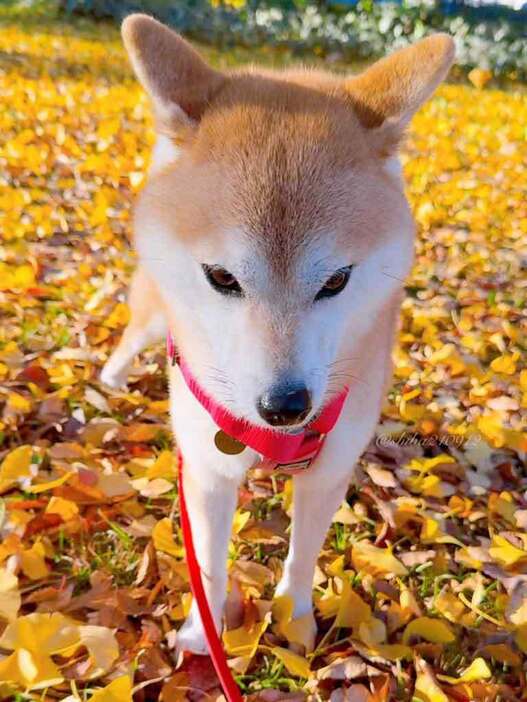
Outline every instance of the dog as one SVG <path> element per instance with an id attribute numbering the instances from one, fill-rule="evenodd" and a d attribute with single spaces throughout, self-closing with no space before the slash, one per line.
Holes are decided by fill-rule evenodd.
<path id="1" fill-rule="evenodd" d="M 235 417 L 256 428 L 293 436 L 311 423 L 332 399 L 347 390 L 340 417 L 308 469 L 294 476 L 291 544 L 276 593 L 294 598 L 294 617 L 311 617 L 312 645 L 317 631 L 312 612 L 312 576 L 331 518 L 346 495 L 356 462 L 372 436 L 391 377 L 391 356 L 405 280 L 413 261 L 414 224 L 405 195 L 398 150 L 411 117 L 445 77 L 454 59 L 454 42 L 445 34 L 432 35 L 377 62 L 355 77 L 302 68 L 276 71 L 250 67 L 224 73 L 211 68 L 181 36 L 152 18 L 139 14 L 126 17 L 121 31 L 135 74 L 153 102 L 157 136 L 147 181 L 135 207 L 134 242 L 139 264 L 129 290 L 130 322 L 101 375 L 102 382 L 115 387 L 125 383 L 130 362 L 139 351 L 170 333 L 180 354 L 205 393 Z M 178 364 L 169 369 L 171 419 L 176 442 L 185 459 L 184 488 L 205 589 L 216 627 L 220 632 L 227 585 L 227 552 L 239 483 L 261 456 L 248 446 L 236 453 L 223 453 L 214 442 L 219 428 L 187 384 Z M 196 603 L 177 635 L 177 648 L 203 654 L 208 648 Z"/>

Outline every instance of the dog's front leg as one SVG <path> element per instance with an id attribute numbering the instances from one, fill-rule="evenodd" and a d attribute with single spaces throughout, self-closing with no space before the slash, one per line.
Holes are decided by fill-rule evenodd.
<path id="1" fill-rule="evenodd" d="M 117 388 L 126 385 L 129 367 L 134 357 L 146 348 L 166 337 L 168 326 L 161 299 L 155 285 L 142 268 L 138 268 L 132 277 L 129 290 L 128 301 L 130 312 L 130 321 L 125 329 L 118 345 L 107 361 L 101 373 L 101 381 L 110 387 Z"/>
<path id="2" fill-rule="evenodd" d="M 365 448 L 375 428 L 380 408 L 381 386 L 371 394 L 379 400 L 360 398 L 362 392 L 348 398 L 337 426 L 328 436 L 320 453 L 307 472 L 294 476 L 292 532 L 289 552 L 285 562 L 282 578 L 276 589 L 276 595 L 290 595 L 294 601 L 294 618 L 312 615 L 312 637 L 308 647 L 313 648 L 316 632 L 316 624 L 312 612 L 312 588 L 314 571 L 320 551 L 334 514 L 345 497 L 357 460 Z"/>
<path id="3" fill-rule="evenodd" d="M 306 642 L 308 652 L 313 650 L 317 628 L 312 609 L 312 593 L 314 569 L 333 515 L 344 498 L 348 487 L 348 478 L 333 483 L 329 480 L 323 485 L 317 485 L 316 489 L 299 476 L 295 476 L 293 492 L 293 516 L 292 531 L 289 552 L 284 564 L 283 575 L 276 589 L 275 596 L 285 595 L 291 597 L 294 602 L 293 616 L 297 618 L 306 616 L 310 617 L 310 639 Z"/>
<path id="4" fill-rule="evenodd" d="M 203 585 L 216 627 L 220 631 L 227 584 L 227 555 L 232 526 L 232 520 L 237 500 L 237 489 L 248 467 L 254 462 L 255 453 L 247 448 L 239 455 L 226 455 L 216 448 L 214 438 L 218 428 L 187 388 L 178 369 L 174 368 L 171 374 L 171 412 L 176 439 L 183 458 L 183 484 L 197 559 L 201 569 Z M 189 616 L 177 634 L 176 645 L 178 651 L 189 651 L 201 654 L 207 653 L 207 645 L 198 609 L 194 600 Z"/>
<path id="5" fill-rule="evenodd" d="M 195 551 L 201 569 L 202 581 L 212 615 L 218 632 L 221 628 L 221 622 L 227 587 L 227 569 L 226 565 L 228 545 L 231 532 L 233 515 L 236 505 L 238 481 L 208 471 L 205 480 L 202 474 L 202 465 L 199 471 L 194 471 L 195 465 L 185 462 L 183 484 L 192 530 Z M 202 654 L 207 653 L 206 642 L 199 612 L 194 599 L 189 616 L 177 635 L 177 649 Z"/>

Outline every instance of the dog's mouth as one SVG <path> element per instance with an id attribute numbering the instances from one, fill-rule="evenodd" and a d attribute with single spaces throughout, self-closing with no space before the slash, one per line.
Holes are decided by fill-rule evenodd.
<path id="1" fill-rule="evenodd" d="M 301 434 L 306 431 L 309 427 L 309 425 L 316 421 L 322 413 L 322 408 L 321 408 L 301 422 L 295 425 L 287 425 L 272 427 L 277 431 L 288 435 L 293 436 Z"/>
<path id="2" fill-rule="evenodd" d="M 277 427 L 278 431 L 279 431 L 288 435 L 293 436 L 303 433 L 305 429 L 306 425 L 300 425 L 292 427 L 285 426 L 281 428 Z"/>

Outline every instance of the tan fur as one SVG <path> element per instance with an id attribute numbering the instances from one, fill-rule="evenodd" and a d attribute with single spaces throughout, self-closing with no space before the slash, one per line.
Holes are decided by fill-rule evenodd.
<path id="1" fill-rule="evenodd" d="M 384 211 L 405 206 L 400 191 L 390 188 L 380 160 L 374 159 L 364 130 L 342 95 L 319 91 L 287 80 L 287 74 L 279 78 L 250 73 L 238 75 L 225 85 L 203 117 L 199 127 L 183 148 L 178 162 L 150 181 L 137 212 L 156 210 L 160 219 L 180 237 L 191 239 L 214 234 L 219 228 L 236 228 L 263 242 L 278 263 L 293 255 L 300 245 L 324 230 L 333 230 L 345 241 L 356 231 L 355 254 L 361 257 L 361 247 L 382 236 L 389 218 Z"/>
<path id="2" fill-rule="evenodd" d="M 249 69 L 223 75 L 209 68 L 186 41 L 156 21 L 143 15 L 133 15 L 125 20 L 122 34 L 139 78 L 149 92 L 161 118 L 161 130 L 170 133 L 182 150 L 177 163 L 151 178 L 137 211 L 139 225 L 143 210 L 151 217 L 154 209 L 160 224 L 171 228 L 178 237 L 190 240 L 213 235 L 220 229 L 236 229 L 263 242 L 276 266 L 293 259 L 296 250 L 321 231 L 330 229 L 352 247 L 350 254 L 357 259 L 389 233 L 391 220 L 405 212 L 406 204 L 399 188 L 390 186 L 390 179 L 383 170 L 384 158 L 394 150 L 408 119 L 441 80 L 452 60 L 452 39 L 438 34 L 379 62 L 359 76 L 345 80 L 321 71 L 297 70 L 278 72 Z"/>

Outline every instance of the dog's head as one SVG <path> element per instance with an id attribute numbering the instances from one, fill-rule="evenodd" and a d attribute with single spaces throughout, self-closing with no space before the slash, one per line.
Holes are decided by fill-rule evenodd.
<path id="1" fill-rule="evenodd" d="M 307 422 L 331 395 L 350 382 L 357 356 L 371 351 L 360 347 L 400 287 L 411 266 L 413 227 L 395 154 L 409 119 L 445 76 L 453 59 L 453 41 L 445 35 L 435 35 L 378 62 L 357 77 L 345 78 L 310 70 L 275 72 L 250 69 L 224 74 L 209 67 L 184 39 L 149 17 L 135 14 L 124 21 L 123 36 L 135 71 L 153 101 L 159 137 L 149 178 L 136 209 L 135 239 L 140 258 L 158 284 L 166 302 L 177 344 L 202 385 L 235 414 L 258 424 L 295 426 Z M 380 338 L 391 332 L 380 328 Z"/>

